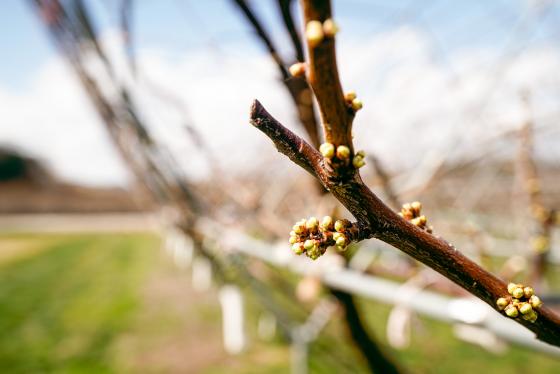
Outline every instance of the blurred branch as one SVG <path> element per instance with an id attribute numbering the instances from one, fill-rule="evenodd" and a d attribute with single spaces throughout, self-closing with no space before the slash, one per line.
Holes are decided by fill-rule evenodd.
<path id="1" fill-rule="evenodd" d="M 133 75 L 136 75 L 137 68 L 136 63 L 134 52 L 134 48 L 131 25 L 132 21 L 133 0 L 121 0 L 120 12 L 121 30 L 123 37 L 124 42 L 129 65 Z"/>
<path id="2" fill-rule="evenodd" d="M 283 83 L 290 95 L 296 107 L 299 119 L 313 145 L 317 147 L 320 143 L 315 111 L 311 91 L 306 80 L 301 77 L 292 77 L 288 71 L 287 65 L 280 55 L 272 40 L 252 9 L 250 7 L 245 0 L 233 0 L 238 7 L 252 26 L 256 34 L 266 48 L 281 74 Z M 295 55 L 299 61 L 303 60 L 303 52 L 300 39 L 295 29 L 290 9 L 289 1 L 279 0 L 279 4 L 281 8 L 284 22 L 291 37 L 296 51 Z"/>
<path id="3" fill-rule="evenodd" d="M 383 191 L 389 203 L 394 209 L 398 209 L 402 204 L 393 188 L 391 183 L 391 179 L 382 162 L 375 156 L 371 154 L 368 154 L 368 158 L 376 174 L 379 178 Z"/>
<path id="4" fill-rule="evenodd" d="M 295 52 L 296 61 L 304 61 L 304 52 L 303 47 L 300 36 L 296 29 L 292 10 L 293 0 L 278 0 L 278 4 L 282 17 L 283 22 L 285 27 L 289 34 L 296 53 Z"/>
<path id="5" fill-rule="evenodd" d="M 531 261 L 531 267 L 529 277 L 531 283 L 537 289 L 541 289 L 551 247 L 551 232 L 555 222 L 555 212 L 544 205 L 542 196 L 541 183 L 538 173 L 534 152 L 534 125 L 532 119 L 528 119 L 519 131 L 519 147 L 518 168 L 522 185 L 522 189 L 525 193 L 530 215 L 532 219 L 530 230 L 530 243 L 532 256 Z M 523 98 L 528 112 L 530 112 L 529 96 Z"/>
<path id="6" fill-rule="evenodd" d="M 371 371 L 375 373 L 392 374 L 401 372 L 395 363 L 391 361 L 385 352 L 380 348 L 379 343 L 374 341 L 367 332 L 364 324 L 361 319 L 360 315 L 352 295 L 344 291 L 334 289 L 330 289 L 331 294 L 339 301 L 343 308 L 347 327 L 349 333 L 367 362 Z"/>

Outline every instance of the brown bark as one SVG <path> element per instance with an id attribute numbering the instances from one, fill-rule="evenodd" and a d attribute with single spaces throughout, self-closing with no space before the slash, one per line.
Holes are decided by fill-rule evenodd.
<path id="1" fill-rule="evenodd" d="M 342 178 L 330 168 L 317 150 L 275 120 L 262 106 L 259 102 L 255 100 L 251 109 L 251 123 L 269 137 L 274 143 L 279 151 L 287 156 L 294 162 L 319 179 L 325 188 L 331 192 L 357 219 L 356 227 L 360 228 L 360 238 L 377 238 L 399 249 L 443 275 L 496 309 L 496 300 L 501 297 L 508 297 L 507 284 L 482 268 L 465 256 L 452 245 L 440 238 L 422 230 L 403 219 L 383 203 L 362 181 L 358 173 L 348 178 Z M 538 309 L 539 318 L 533 323 L 517 318 L 513 319 L 536 333 L 538 339 L 560 347 L 560 318 L 546 307 Z"/>

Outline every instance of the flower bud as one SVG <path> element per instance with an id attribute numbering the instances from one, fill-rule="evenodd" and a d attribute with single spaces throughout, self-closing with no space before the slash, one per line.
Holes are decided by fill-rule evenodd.
<path id="1" fill-rule="evenodd" d="M 292 76 L 295 77 L 301 77 L 305 75 L 306 68 L 306 64 L 302 62 L 297 62 L 289 67 L 289 71 Z"/>
<path id="2" fill-rule="evenodd" d="M 308 42 L 311 47 L 315 47 L 323 40 L 324 36 L 323 26 L 321 22 L 316 20 L 312 20 L 307 23 L 306 28 L 305 35 Z"/>
<path id="3" fill-rule="evenodd" d="M 332 228 L 333 224 L 333 220 L 331 216 L 324 216 L 321 223 L 321 227 L 325 230 L 328 230 Z"/>
<path id="4" fill-rule="evenodd" d="M 303 233 L 305 230 L 305 222 L 302 223 L 301 221 L 297 223 L 292 228 L 294 233 L 298 235 Z"/>
<path id="5" fill-rule="evenodd" d="M 337 25 L 331 17 L 323 22 L 323 27 L 324 35 L 328 37 L 333 37 L 339 30 L 338 26 Z"/>
<path id="6" fill-rule="evenodd" d="M 513 283 L 509 283 L 507 287 L 507 289 L 509 294 L 513 294 L 513 290 L 517 288 L 517 284 Z"/>
<path id="7" fill-rule="evenodd" d="M 507 299 L 505 298 L 499 298 L 496 302 L 497 306 L 499 310 L 504 310 L 508 304 L 509 304 Z"/>
<path id="8" fill-rule="evenodd" d="M 290 236 L 289 243 L 291 244 L 295 244 L 298 240 L 299 239 L 295 236 Z"/>
<path id="9" fill-rule="evenodd" d="M 532 323 L 533 323 L 537 320 L 538 316 L 536 312 L 533 309 L 532 311 L 526 314 L 522 315 L 522 317 L 523 319 L 528 321 Z"/>
<path id="10" fill-rule="evenodd" d="M 353 159 L 352 163 L 355 168 L 358 169 L 364 166 L 365 165 L 365 161 L 364 161 L 363 157 L 355 156 Z"/>
<path id="11" fill-rule="evenodd" d="M 317 230 L 319 223 L 316 217 L 311 217 L 307 220 L 306 224 L 306 228 L 312 232 Z"/>
<path id="12" fill-rule="evenodd" d="M 345 101 L 346 101 L 350 103 L 354 100 L 357 96 L 355 91 L 350 91 L 346 93 L 344 97 Z"/>
<path id="13" fill-rule="evenodd" d="M 296 243 L 292 245 L 292 250 L 296 255 L 300 255 L 304 252 L 304 248 L 302 244 L 300 243 Z"/>
<path id="14" fill-rule="evenodd" d="M 505 310 L 506 315 L 512 318 L 513 318 L 517 317 L 519 313 L 518 312 L 517 308 L 512 305 L 510 305 L 506 307 Z"/>
<path id="15" fill-rule="evenodd" d="M 323 155 L 323 157 L 330 159 L 334 156 L 335 152 L 335 148 L 333 144 L 329 143 L 322 143 L 319 149 L 321 154 Z"/>
<path id="16" fill-rule="evenodd" d="M 541 305 L 542 307 L 542 302 L 538 296 L 534 295 L 532 296 L 531 296 L 529 301 L 533 308 L 539 308 Z"/>
<path id="17" fill-rule="evenodd" d="M 353 110 L 356 111 L 361 110 L 363 108 L 363 104 L 361 100 L 357 98 L 353 100 L 352 99 L 351 105 Z"/>
<path id="18" fill-rule="evenodd" d="M 528 286 L 523 288 L 525 298 L 529 298 L 534 295 L 534 289 L 531 287 Z"/>
<path id="19" fill-rule="evenodd" d="M 292 76 L 293 77 L 302 77 L 305 75 L 305 71 L 306 67 L 305 62 L 297 62 L 291 66 L 290 67 L 289 69 Z"/>
<path id="20" fill-rule="evenodd" d="M 340 233 L 345 231 L 345 225 L 344 221 L 340 220 L 337 220 L 334 225 L 335 230 Z"/>
<path id="21" fill-rule="evenodd" d="M 421 202 L 415 201 L 410 204 L 412 210 L 417 214 L 419 214 L 422 208 L 422 204 L 420 203 Z"/>
<path id="22" fill-rule="evenodd" d="M 336 241 L 336 245 L 340 247 L 345 247 L 347 245 L 347 241 L 345 237 L 342 234 Z"/>
<path id="23" fill-rule="evenodd" d="M 530 303 L 521 303 L 519 309 L 519 311 L 523 314 L 528 314 L 533 311 L 532 307 Z"/>
<path id="24" fill-rule="evenodd" d="M 521 298 L 525 295 L 524 294 L 523 288 L 519 287 L 517 287 L 513 290 L 512 295 L 516 298 Z"/>
<path id="25" fill-rule="evenodd" d="M 336 154 L 337 157 L 342 160 L 348 159 L 350 155 L 350 150 L 347 146 L 341 145 L 337 147 Z"/>
<path id="26" fill-rule="evenodd" d="M 306 251 L 308 251 L 312 250 L 315 246 L 315 241 L 309 239 L 304 242 L 303 246 Z"/>

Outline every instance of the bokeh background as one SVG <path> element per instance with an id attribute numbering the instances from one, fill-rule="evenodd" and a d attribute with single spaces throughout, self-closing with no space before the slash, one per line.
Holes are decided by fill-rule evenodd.
<path id="1" fill-rule="evenodd" d="M 5 0 L 0 5 L 0 247 L 0 370 L 7 372 L 104 372 L 251 373 L 299 371 L 306 367 L 312 372 L 368 372 L 368 365 L 349 338 L 340 309 L 332 299 L 323 275 L 342 266 L 334 254 L 313 262 L 302 258 L 295 267 L 286 239 L 292 223 L 303 216 L 328 214 L 336 204 L 320 194 L 311 178 L 274 149 L 270 141 L 248 124 L 249 105 L 257 97 L 280 122 L 305 137 L 295 107 L 273 60 L 234 1 L 146 0 L 29 1 Z M 356 91 L 365 104 L 354 122 L 355 146 L 372 156 L 362 173 L 369 186 L 388 202 L 420 200 L 435 230 L 485 267 L 507 279 L 526 281 L 530 276 L 535 240 L 544 236 L 530 213 L 536 203 L 553 212 L 560 207 L 560 132 L 558 127 L 560 94 L 560 3 L 554 0 L 478 1 L 346 1 L 333 1 L 334 15 L 341 30 L 337 37 L 337 57 L 343 88 Z M 444 279 L 419 266 L 394 249 L 372 240 L 352 248 L 351 271 L 395 286 L 402 293 L 394 300 L 383 300 L 383 283 L 375 297 L 351 289 L 365 324 L 381 346 L 409 372 L 558 372 L 558 351 L 525 344 L 527 337 L 506 337 L 483 322 L 463 320 L 447 310 L 444 318 L 406 306 L 407 300 L 426 289 L 448 300 L 475 302 Z M 82 65 L 117 112 L 127 110 L 149 131 L 150 146 L 129 142 L 133 155 L 142 146 L 167 176 L 177 172 L 204 208 L 202 246 L 212 253 L 208 258 L 197 251 L 197 244 L 176 225 L 181 209 L 153 194 L 123 156 L 91 95 L 51 29 L 54 9 L 75 9 L 80 6 L 93 29 L 90 39 L 68 39 Z M 292 45 L 283 25 L 276 0 L 248 2 L 286 62 L 295 62 Z M 560 302 L 558 232 L 553 226 L 546 235 L 547 265 L 540 278 L 538 290 L 552 308 Z M 293 336 L 306 321 L 311 323 L 309 339 L 303 343 Z M 132 106 L 119 109 L 119 94 L 125 89 Z M 299 3 L 292 2 L 297 29 L 302 30 Z M 72 27 L 83 32 L 76 16 Z"/>

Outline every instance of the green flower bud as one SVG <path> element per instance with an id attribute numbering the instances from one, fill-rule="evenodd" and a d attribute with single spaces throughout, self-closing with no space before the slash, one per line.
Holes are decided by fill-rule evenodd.
<path id="1" fill-rule="evenodd" d="M 538 296 L 534 295 L 532 296 L 531 296 L 529 301 L 533 308 L 539 308 L 541 305 L 542 307 L 542 302 Z"/>
<path id="2" fill-rule="evenodd" d="M 513 290 L 512 295 L 516 298 L 521 298 L 525 295 L 524 294 L 523 288 L 519 287 L 518 287 Z"/>
<path id="3" fill-rule="evenodd" d="M 330 159 L 334 156 L 335 152 L 335 148 L 333 144 L 329 143 L 322 143 L 319 148 L 320 152 L 323 156 L 324 157 Z"/>
<path id="4" fill-rule="evenodd" d="M 346 227 L 345 222 L 341 220 L 337 220 L 334 225 L 335 230 L 338 232 L 344 232 Z"/>
<path id="5" fill-rule="evenodd" d="M 316 217 L 311 217 L 307 220 L 306 224 L 306 228 L 311 231 L 315 231 L 318 227 L 319 223 Z"/>
<path id="6" fill-rule="evenodd" d="M 351 105 L 353 110 L 356 111 L 361 110 L 363 108 L 363 104 L 361 100 L 356 98 L 357 99 L 352 100 L 352 101 Z"/>
<path id="7" fill-rule="evenodd" d="M 347 241 L 345 237 L 344 236 L 340 236 L 336 241 L 336 245 L 340 247 L 345 247 L 347 243 Z"/>
<path id="8" fill-rule="evenodd" d="M 289 243 L 291 244 L 295 244 L 298 240 L 299 239 L 295 236 L 290 236 Z"/>
<path id="9" fill-rule="evenodd" d="M 517 284 L 513 283 L 509 283 L 507 287 L 508 291 L 508 293 L 513 294 L 513 290 L 517 288 Z"/>
<path id="10" fill-rule="evenodd" d="M 304 220 L 300 220 L 294 225 L 292 229 L 294 232 L 294 233 L 298 235 L 304 233 L 305 231 L 306 225 L 306 221 Z"/>
<path id="11" fill-rule="evenodd" d="M 333 232 L 333 239 L 335 242 L 340 238 L 345 236 L 343 234 L 339 232 L 335 232 L 334 234 Z"/>
<path id="12" fill-rule="evenodd" d="M 304 242 L 303 246 L 306 251 L 308 251 L 312 250 L 315 246 L 315 241 L 309 239 Z"/>
<path id="13" fill-rule="evenodd" d="M 328 216 L 324 216 L 321 223 L 321 227 L 325 230 L 330 230 L 333 225 L 333 221 L 332 217 Z"/>
<path id="14" fill-rule="evenodd" d="M 532 312 L 533 311 L 532 307 L 530 303 L 522 303 L 521 305 L 520 303 L 519 311 L 523 314 L 528 314 Z"/>
<path id="15" fill-rule="evenodd" d="M 513 318 L 517 317 L 519 313 L 518 312 L 517 308 L 512 305 L 508 305 L 505 309 L 505 311 L 506 315 L 512 318 Z"/>
<path id="16" fill-rule="evenodd" d="M 522 317 L 523 319 L 528 321 L 532 323 L 533 323 L 537 320 L 538 316 L 536 312 L 533 309 L 532 311 L 526 314 L 522 315 Z"/>
<path id="17" fill-rule="evenodd" d="M 337 147 L 336 154 L 337 158 L 341 159 L 339 160 L 344 160 L 349 158 L 350 154 L 350 150 L 347 146 L 343 145 L 341 145 Z"/>
<path id="18" fill-rule="evenodd" d="M 296 243 L 292 245 L 292 250 L 296 255 L 300 255 L 304 252 L 304 248 L 302 244 L 300 243 Z"/>
<path id="19" fill-rule="evenodd" d="M 508 300 L 505 298 L 498 298 L 496 302 L 497 306 L 500 311 L 505 309 L 505 308 L 508 304 Z"/>
<path id="20" fill-rule="evenodd" d="M 528 286 L 523 288 L 525 298 L 529 298 L 534 295 L 534 289 L 531 287 Z"/>
<path id="21" fill-rule="evenodd" d="M 364 166 L 365 165 L 365 161 L 364 161 L 363 157 L 355 156 L 352 161 L 353 166 L 357 169 L 358 169 Z"/>

